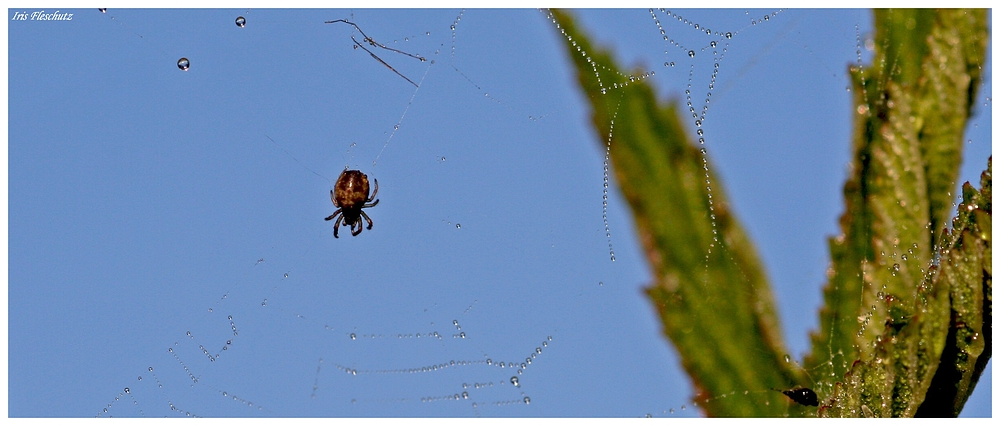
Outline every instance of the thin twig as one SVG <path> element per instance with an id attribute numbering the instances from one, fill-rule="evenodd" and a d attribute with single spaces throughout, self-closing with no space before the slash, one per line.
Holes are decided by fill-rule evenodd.
<path id="1" fill-rule="evenodd" d="M 426 58 L 389 47 L 376 41 L 363 32 L 358 25 L 350 21 L 342 19 L 324 22 L 328 24 L 337 23 L 344 23 L 353 26 L 364 37 L 363 41 L 374 47 L 378 47 L 386 50 L 404 55 L 425 62 Z M 355 43 L 356 47 L 360 47 L 366 51 L 372 57 L 401 77 L 415 86 L 420 87 L 415 83 L 390 65 L 360 43 L 359 43 L 352 34 L 352 41 Z"/>

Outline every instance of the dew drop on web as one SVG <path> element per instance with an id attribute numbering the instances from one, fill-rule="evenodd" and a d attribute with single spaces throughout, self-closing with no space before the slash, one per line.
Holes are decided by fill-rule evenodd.
<path id="1" fill-rule="evenodd" d="M 190 65 L 190 61 L 186 58 L 182 57 L 177 62 L 177 66 L 180 70 L 185 71 L 189 70 Z"/>

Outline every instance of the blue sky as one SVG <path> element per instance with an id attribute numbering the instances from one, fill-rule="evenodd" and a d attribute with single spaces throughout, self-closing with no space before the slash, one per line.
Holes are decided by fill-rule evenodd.
<path id="1" fill-rule="evenodd" d="M 558 32 L 537 9 L 465 10 L 409 10 L 78 10 L 70 21 L 8 21 L 8 248 L 8 412 L 10 416 L 451 416 L 697 417 L 689 382 L 640 290 L 652 280 L 623 199 L 612 189 L 607 212 L 616 261 L 610 261 L 602 214 L 603 148 L 562 47 Z M 836 233 L 849 154 L 850 108 L 846 66 L 857 61 L 857 38 L 871 35 L 870 12 L 854 10 L 785 10 L 756 26 L 749 22 L 775 10 L 674 11 L 704 27 L 735 32 L 722 61 L 704 129 L 709 155 L 737 214 L 756 243 L 772 282 L 790 354 L 801 357 L 816 319 L 829 258 L 825 240 Z M 577 11 L 580 22 L 624 63 L 656 73 L 649 79 L 663 97 L 682 100 L 689 82 L 700 110 L 711 71 L 711 54 L 689 56 L 664 43 L 647 9 Z M 367 210 L 375 225 L 354 238 L 344 229 L 333 239 L 328 191 L 345 165 L 379 181 L 379 205 Z M 991 60 L 969 130 L 960 182 L 977 179 L 991 153 Z M 322 22 L 349 18 L 378 43 L 427 58 L 424 62 L 380 48 L 372 51 L 419 86 L 419 90 L 352 44 L 353 26 Z M 989 367 L 962 415 L 991 416 L 992 371 Z M 665 29 L 687 46 L 708 46 L 705 35 L 658 12 Z M 181 56 L 191 60 L 188 72 L 176 68 Z M 733 389 L 748 398 L 765 389 Z"/>

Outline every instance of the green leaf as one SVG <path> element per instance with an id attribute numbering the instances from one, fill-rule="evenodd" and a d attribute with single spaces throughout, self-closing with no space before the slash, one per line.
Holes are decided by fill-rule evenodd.
<path id="1" fill-rule="evenodd" d="M 991 160 L 981 179 L 982 191 L 975 191 L 968 182 L 963 187 L 964 201 L 959 207 L 959 213 L 952 221 L 953 231 L 944 234 L 945 245 L 938 252 L 937 260 L 916 290 L 915 310 L 891 316 L 875 343 L 871 358 L 854 362 L 843 381 L 835 385 L 830 398 L 819 411 L 819 416 L 838 417 L 934 417 L 957 416 L 974 388 L 991 355 L 992 334 L 991 269 Z M 891 306 L 899 301 L 888 299 L 887 304 Z"/>
<path id="2" fill-rule="evenodd" d="M 876 10 L 875 58 L 872 66 L 850 68 L 856 114 L 850 175 L 844 187 L 845 211 L 840 220 L 842 235 L 830 239 L 831 261 L 819 328 L 812 336 L 813 350 L 799 370 L 787 362 L 770 290 L 755 250 L 729 210 L 722 183 L 713 174 L 709 158 L 684 132 L 676 102 L 659 102 L 641 74 L 628 75 L 605 50 L 593 46 L 565 12 L 553 11 L 550 16 L 561 34 L 593 113 L 593 123 L 610 158 L 611 171 L 634 215 L 637 231 L 656 279 L 646 289 L 661 318 L 665 335 L 674 343 L 697 390 L 695 399 L 710 416 L 849 416 L 854 417 L 953 416 L 960 412 L 991 355 L 991 162 L 981 178 L 981 192 L 965 184 L 962 204 L 949 232 L 944 231 L 961 160 L 962 134 L 975 102 L 988 36 L 985 10 Z M 767 390 L 800 387 L 810 387 L 822 401 L 819 411 L 788 402 L 782 394 Z M 738 389 L 754 397 L 731 398 Z"/>
<path id="3" fill-rule="evenodd" d="M 937 277 L 945 272 L 954 277 L 954 266 L 934 266 L 944 256 L 936 249 L 945 243 L 943 227 L 949 211 L 961 156 L 963 130 L 968 119 L 985 49 L 985 11 L 949 10 L 893 10 L 875 12 L 876 33 L 874 66 L 852 69 L 857 117 L 852 171 L 844 190 L 847 209 L 841 219 L 842 235 L 831 240 L 832 264 L 819 331 L 813 335 L 813 352 L 805 361 L 819 394 L 832 397 L 820 413 L 832 416 L 912 416 L 931 412 L 922 407 L 945 348 L 954 348 L 954 341 L 949 339 L 949 313 L 956 308 L 949 301 L 949 294 L 967 283 L 958 279 Z M 891 395 L 870 393 L 861 383 L 872 371 L 882 371 L 893 383 Z M 846 381 L 831 388 L 847 372 Z M 886 400 L 889 411 L 880 411 Z"/>
<path id="4" fill-rule="evenodd" d="M 595 128 L 606 138 L 610 135 L 611 170 L 634 214 L 638 233 L 657 280 L 646 289 L 662 319 L 663 330 L 680 352 L 683 364 L 699 392 L 696 401 L 712 416 L 783 416 L 790 405 L 785 396 L 772 389 L 788 389 L 805 382 L 787 362 L 770 290 L 759 259 L 741 226 L 729 210 L 721 181 L 711 173 L 711 163 L 685 134 L 675 103 L 657 102 L 650 86 L 624 73 L 605 50 L 593 46 L 565 12 L 552 11 L 552 17 L 563 34 L 582 87 L 591 103 Z M 731 398 L 734 389 L 759 390 L 753 398 Z"/>
<path id="5" fill-rule="evenodd" d="M 975 191 L 967 181 L 963 187 L 963 202 L 959 207 L 959 213 L 952 223 L 953 231 L 944 237 L 947 243 L 941 253 L 940 270 L 936 277 L 938 281 L 947 283 L 950 290 L 949 296 L 951 303 L 947 339 L 938 368 L 925 398 L 916 415 L 932 417 L 958 416 L 991 357 L 992 339 L 991 203 L 991 160 L 981 179 L 982 191 Z"/>

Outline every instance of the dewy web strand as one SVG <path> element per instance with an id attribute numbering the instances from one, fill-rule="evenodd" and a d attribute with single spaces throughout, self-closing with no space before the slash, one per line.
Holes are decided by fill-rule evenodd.
<path id="1" fill-rule="evenodd" d="M 609 128 L 609 133 L 607 138 L 603 172 L 603 200 L 602 204 L 603 210 L 603 220 L 607 238 L 610 258 L 612 262 L 616 261 L 612 243 L 608 217 L 608 202 L 610 171 L 610 151 L 613 138 L 614 128 L 614 123 L 620 107 L 621 101 L 621 97 L 615 107 L 615 111 L 610 121 Z"/>

